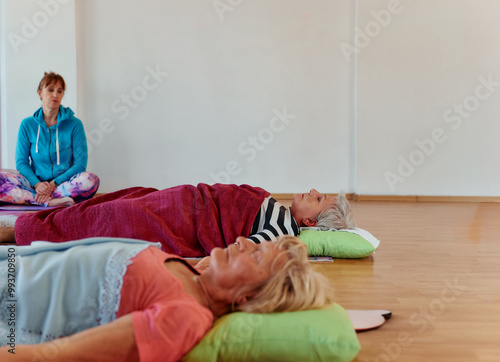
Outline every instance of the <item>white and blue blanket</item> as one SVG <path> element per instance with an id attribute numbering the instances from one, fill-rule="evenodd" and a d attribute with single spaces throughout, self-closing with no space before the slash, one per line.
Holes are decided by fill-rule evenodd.
<path id="1" fill-rule="evenodd" d="M 114 321 L 119 305 L 123 277 L 132 258 L 148 246 L 160 247 L 159 243 L 155 244 L 138 240 L 119 238 L 107 238 L 99 237 L 79 240 L 65 243 L 35 242 L 28 246 L 16 246 L 8 245 L 0 247 L 0 346 L 15 344 L 34 344 L 73 334 L 86 329 Z"/>

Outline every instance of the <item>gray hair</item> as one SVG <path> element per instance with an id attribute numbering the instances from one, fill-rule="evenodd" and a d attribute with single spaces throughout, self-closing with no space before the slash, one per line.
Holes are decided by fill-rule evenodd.
<path id="1" fill-rule="evenodd" d="M 353 214 L 350 205 L 343 192 L 341 192 L 337 197 L 335 202 L 333 203 L 319 214 L 318 213 L 317 220 L 318 222 L 316 226 L 322 230 L 337 229 L 335 230 L 344 229 L 355 229 L 355 224 Z"/>

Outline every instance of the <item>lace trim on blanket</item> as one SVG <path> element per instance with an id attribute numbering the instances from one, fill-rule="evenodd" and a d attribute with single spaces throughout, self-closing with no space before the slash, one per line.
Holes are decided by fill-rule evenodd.
<path id="1" fill-rule="evenodd" d="M 121 250 L 112 257 L 107 266 L 104 279 L 99 298 L 99 312 L 97 321 L 99 325 L 108 323 L 116 319 L 116 315 L 119 308 L 121 297 L 121 291 L 123 284 L 123 280 L 128 267 L 132 262 L 131 260 L 142 250 Z"/>

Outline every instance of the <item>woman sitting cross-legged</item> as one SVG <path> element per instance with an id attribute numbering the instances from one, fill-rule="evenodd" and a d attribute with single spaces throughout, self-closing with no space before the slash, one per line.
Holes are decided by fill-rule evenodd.
<path id="1" fill-rule="evenodd" d="M 37 92 L 42 105 L 32 116 L 24 119 L 20 125 L 16 149 L 16 167 L 19 172 L 7 170 L 0 172 L 0 201 L 15 204 L 30 204 L 47 206 L 70 206 L 80 201 L 92 198 L 97 191 L 100 181 L 97 175 L 86 171 L 88 155 L 86 136 L 82 122 L 74 116 L 74 112 L 68 107 L 61 106 L 66 87 L 63 77 L 58 74 L 51 72 L 45 74 L 39 84 Z"/>
<path id="2" fill-rule="evenodd" d="M 213 248 L 209 269 L 200 274 L 181 258 L 161 251 L 156 244 L 130 239 L 108 238 L 94 238 L 64 243 L 36 243 L 24 247 L 6 246 L 0 248 L 0 346 L 1 361 L 31 361 L 35 359 L 57 361 L 81 360 L 102 361 L 178 361 L 194 347 L 210 329 L 215 318 L 234 311 L 264 313 L 322 308 L 332 303 L 331 289 L 327 279 L 310 268 L 305 245 L 294 236 L 282 236 L 277 241 L 256 244 L 242 236 L 225 249 Z M 15 289 L 8 289 L 8 268 L 15 269 Z M 11 311 L 15 317 L 15 331 L 8 324 Z M 8 300 L 17 300 L 15 305 Z"/>

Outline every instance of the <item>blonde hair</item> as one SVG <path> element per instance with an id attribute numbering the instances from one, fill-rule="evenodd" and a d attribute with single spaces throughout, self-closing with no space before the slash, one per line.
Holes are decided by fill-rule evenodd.
<path id="1" fill-rule="evenodd" d="M 346 229 L 355 229 L 355 224 L 354 219 L 350 205 L 348 201 L 345 196 L 345 194 L 341 192 L 337 197 L 335 201 L 327 208 L 320 213 L 317 217 L 318 222 L 316 226 L 322 230 L 337 229 L 335 230 Z"/>
<path id="2" fill-rule="evenodd" d="M 288 260 L 285 265 L 279 270 L 273 270 L 273 276 L 263 285 L 253 297 L 244 304 L 236 306 L 235 309 L 246 312 L 257 313 L 269 313 L 274 312 L 297 311 L 311 309 L 319 309 L 325 307 L 333 302 L 333 292 L 330 284 L 327 278 L 323 275 L 313 270 L 312 266 L 308 260 L 307 247 L 297 237 L 286 235 L 278 238 L 276 242 L 278 249 L 288 256 Z M 279 256 L 275 259 L 279 260 Z"/>

